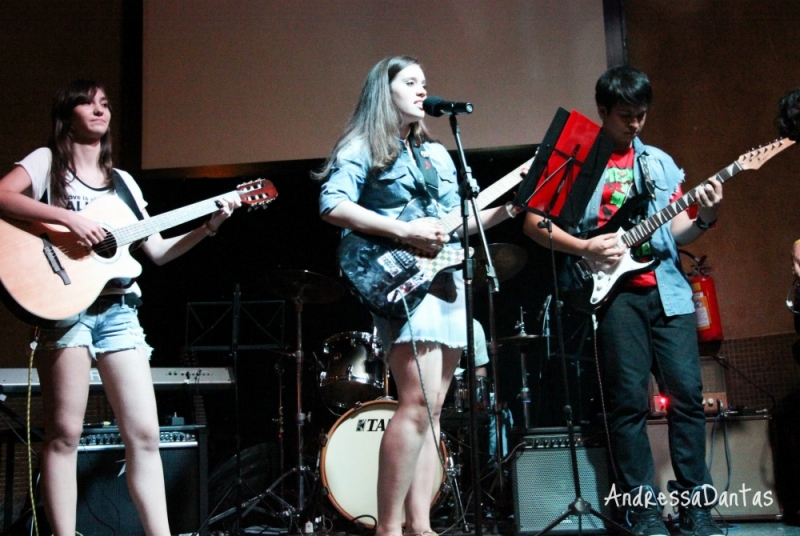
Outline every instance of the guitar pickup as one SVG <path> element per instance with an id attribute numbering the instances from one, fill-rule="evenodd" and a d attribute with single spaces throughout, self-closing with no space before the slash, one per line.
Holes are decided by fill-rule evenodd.
<path id="1" fill-rule="evenodd" d="M 71 281 L 66 271 L 63 267 L 59 260 L 54 247 L 47 236 L 48 235 L 41 235 L 40 237 L 43 242 L 43 252 L 53 272 L 61 278 L 64 285 L 70 285 Z"/>

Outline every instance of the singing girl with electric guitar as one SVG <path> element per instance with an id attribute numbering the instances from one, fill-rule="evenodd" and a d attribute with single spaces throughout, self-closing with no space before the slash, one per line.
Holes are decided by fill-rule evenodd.
<path id="1" fill-rule="evenodd" d="M 415 59 L 407 56 L 394 56 L 381 61 L 369 72 L 350 122 L 316 178 L 324 181 L 320 197 L 320 212 L 324 220 L 358 234 L 364 241 L 353 247 L 340 248 L 340 263 L 350 281 L 364 279 L 365 289 L 380 285 L 385 273 L 392 280 L 420 264 L 419 257 L 439 258 L 443 252 L 460 252 L 459 242 L 449 234 L 455 230 L 438 220 L 459 207 L 455 165 L 443 146 L 431 140 L 423 123 L 423 100 L 427 97 L 425 73 Z M 460 273 L 443 273 L 433 281 L 422 281 L 428 270 L 418 269 L 419 279 L 406 280 L 398 287 L 382 286 L 382 300 L 398 304 L 398 312 L 380 317 L 371 306 L 378 333 L 388 351 L 388 362 L 398 388 L 399 407 L 383 435 L 379 458 L 376 536 L 408 534 L 431 536 L 430 516 L 431 492 L 438 456 L 438 416 L 467 337 L 463 278 Z M 481 211 L 483 226 L 488 227 L 515 216 L 515 209 L 502 206 Z M 420 303 L 409 304 L 410 318 L 401 313 L 413 290 L 424 284 L 427 291 Z M 430 404 L 435 433 L 432 437 L 423 384 Z M 410 217 L 402 217 L 408 205 L 421 208 Z M 368 258 L 378 250 L 375 264 Z M 420 359 L 415 361 L 414 340 Z"/>
<path id="2" fill-rule="evenodd" d="M 159 423 L 148 359 L 151 353 L 136 315 L 141 293 L 134 279 L 138 270 L 128 270 L 133 275 L 100 282 L 100 297 L 89 296 L 89 307 L 72 326 L 41 330 L 34 358 L 41 383 L 45 425 L 45 440 L 41 456 L 41 490 L 48 519 L 54 536 L 76 535 L 77 480 L 77 454 L 89 389 L 90 368 L 95 358 L 109 402 L 117 419 L 126 449 L 126 474 L 128 486 L 147 535 L 170 536 L 159 444 Z M 21 230 L 26 222 L 42 223 L 38 252 L 47 272 L 64 287 L 83 285 L 67 267 L 69 259 L 79 259 L 101 251 L 111 235 L 105 225 L 84 216 L 84 210 L 113 200 L 110 211 L 138 213 L 147 220 L 144 198 L 130 174 L 112 167 L 110 130 L 111 108 L 102 85 L 81 79 L 63 87 L 55 96 L 51 112 L 52 128 L 48 145 L 31 153 L 0 181 L 0 211 L 5 223 L 18 222 Z M 203 225 L 181 236 L 165 239 L 156 231 L 141 245 L 145 253 L 158 265 L 182 255 L 208 236 L 213 236 L 240 203 L 237 196 L 220 197 L 218 210 Z M 0 263 L 24 263 L 20 257 L 3 253 Z M 72 240 L 68 246 L 47 237 L 52 234 Z M 35 274 L 28 274 L 31 284 L 36 288 Z M 56 302 L 57 296 L 44 296 Z"/>

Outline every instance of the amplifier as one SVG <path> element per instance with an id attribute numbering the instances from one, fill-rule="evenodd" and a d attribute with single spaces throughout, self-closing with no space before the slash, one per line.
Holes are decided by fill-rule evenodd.
<path id="1" fill-rule="evenodd" d="M 550 428 L 528 434 L 522 438 L 525 446 L 513 461 L 512 470 L 512 486 L 514 502 L 516 535 L 526 535 L 538 533 L 563 514 L 575 499 L 575 493 L 568 436 L 563 428 Z M 587 446 L 581 436 L 575 435 L 575 442 L 582 497 L 596 510 L 607 516 L 611 515 L 610 508 L 604 505 L 604 499 L 610 489 L 610 480 L 607 451 L 604 447 Z M 577 516 L 569 516 L 551 530 L 553 534 L 575 533 L 581 528 L 584 533 L 603 533 L 607 531 L 602 520 L 590 514 L 579 520 Z"/>
<path id="2" fill-rule="evenodd" d="M 706 424 L 706 448 L 707 462 L 713 448 L 714 456 L 710 471 L 714 486 L 717 491 L 719 503 L 713 512 L 715 516 L 720 515 L 726 519 L 761 520 L 779 520 L 782 514 L 775 488 L 775 476 L 769 430 L 770 418 L 764 415 L 747 417 L 726 417 L 717 421 L 712 440 L 715 419 L 708 418 Z M 647 429 L 655 465 L 655 484 L 659 486 L 662 492 L 666 493 L 668 481 L 675 478 L 669 451 L 667 420 L 650 420 Z M 664 514 L 674 514 L 673 506 L 665 505 Z M 726 459 L 726 451 L 730 452 L 730 460 Z M 729 481 L 728 490 L 723 494 L 725 486 Z"/>
<path id="3" fill-rule="evenodd" d="M 131 535 L 141 535 L 145 534 L 128 490 L 125 474 L 124 446 L 117 426 L 85 429 L 78 450 L 78 493 L 77 532 L 98 536 Z M 208 501 L 207 429 L 203 426 L 161 426 L 160 452 L 163 464 L 170 530 L 175 534 L 196 532 L 207 516 Z"/>
<path id="4" fill-rule="evenodd" d="M 714 357 L 700 356 L 704 411 L 708 415 L 715 415 L 724 410 L 728 407 L 724 368 Z M 662 396 L 655 377 L 651 375 L 650 392 L 650 413 L 652 417 L 665 417 L 667 413 L 668 396 Z"/>

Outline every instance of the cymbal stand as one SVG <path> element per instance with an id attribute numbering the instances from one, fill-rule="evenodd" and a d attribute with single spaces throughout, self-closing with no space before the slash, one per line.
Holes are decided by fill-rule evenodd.
<path id="1" fill-rule="evenodd" d="M 283 356 L 280 357 L 275 365 L 275 369 L 278 376 L 278 417 L 272 420 L 278 425 L 279 455 L 279 460 L 280 474 L 284 474 L 285 469 L 284 426 L 283 382 L 283 376 L 284 370 L 282 362 Z M 283 482 L 281 479 L 281 487 L 280 491 L 282 496 L 284 493 L 284 489 Z"/>
<path id="2" fill-rule="evenodd" d="M 295 304 L 297 328 L 296 350 L 294 354 L 296 363 L 296 379 L 297 413 L 296 418 L 298 434 L 298 445 L 297 454 L 298 465 L 283 473 L 263 492 L 243 503 L 237 500 L 236 511 L 242 510 L 242 515 L 246 515 L 254 509 L 264 512 L 257 505 L 267 497 L 277 501 L 283 509 L 277 513 L 280 517 L 296 521 L 300 532 L 305 532 L 299 518 L 303 515 L 305 507 L 305 475 L 309 472 L 314 477 L 313 471 L 303 463 L 303 453 L 304 447 L 303 432 L 306 416 L 302 409 L 302 373 L 303 369 L 302 326 L 303 299 L 299 295 L 292 298 Z M 275 488 L 279 485 L 283 488 L 283 480 L 296 472 L 297 475 L 298 495 L 295 507 L 274 492 Z M 282 398 L 281 394 L 281 409 L 279 418 L 281 423 L 281 463 L 283 462 L 282 423 L 283 415 Z M 210 524 L 227 515 L 230 510 L 211 519 Z"/>
<path id="3" fill-rule="evenodd" d="M 297 334 L 295 355 L 296 359 L 296 392 L 297 412 L 296 416 L 297 432 L 297 464 L 296 468 L 297 472 L 298 484 L 297 511 L 302 512 L 305 506 L 304 473 L 312 471 L 303 464 L 304 438 L 303 433 L 306 416 L 303 411 L 302 400 L 302 379 L 303 365 L 302 324 L 303 299 L 299 296 L 294 299 L 296 315 Z"/>
<path id="4" fill-rule="evenodd" d="M 525 350 L 525 346 L 519 346 L 521 373 L 521 387 L 520 396 L 523 407 L 523 419 L 524 429 L 527 430 L 530 428 L 530 404 L 531 406 L 530 390 L 528 386 L 527 359 L 527 354 Z M 515 325 L 515 329 L 519 331 L 518 335 L 522 336 L 526 335 L 524 317 L 525 313 L 523 308 L 520 306 L 520 319 Z"/>
<path id="5" fill-rule="evenodd" d="M 490 492 L 497 486 L 497 498 L 493 503 L 495 511 L 492 520 L 494 527 L 492 533 L 497 533 L 497 524 L 499 507 L 506 504 L 505 481 L 502 464 L 503 454 L 503 442 L 502 429 L 503 423 L 501 403 L 498 396 L 499 388 L 499 375 L 498 348 L 496 336 L 496 331 L 494 301 L 494 296 L 496 288 L 492 285 L 487 285 L 487 291 L 489 318 L 489 347 L 490 363 L 492 363 L 492 380 L 494 392 L 494 398 L 491 410 L 494 420 L 492 424 L 495 432 L 495 477 L 491 487 Z"/>

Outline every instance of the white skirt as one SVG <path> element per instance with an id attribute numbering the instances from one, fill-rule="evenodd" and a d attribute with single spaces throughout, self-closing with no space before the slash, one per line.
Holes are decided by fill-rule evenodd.
<path id="1" fill-rule="evenodd" d="M 465 294 L 462 270 L 457 271 L 440 273 L 432 282 L 429 292 L 412 313 L 410 323 L 404 319 L 395 319 L 389 320 L 373 315 L 374 323 L 384 351 L 387 356 L 394 342 L 433 342 L 454 348 L 466 348 L 467 340 Z"/>

